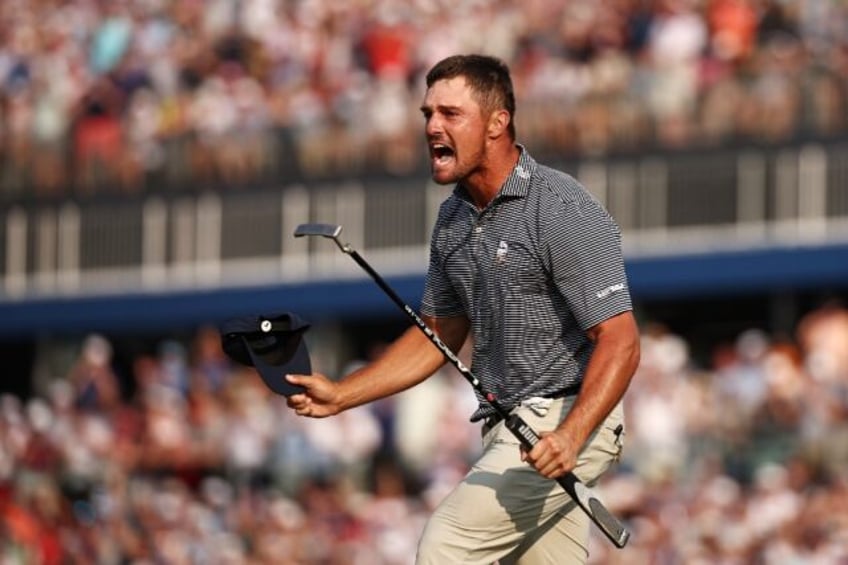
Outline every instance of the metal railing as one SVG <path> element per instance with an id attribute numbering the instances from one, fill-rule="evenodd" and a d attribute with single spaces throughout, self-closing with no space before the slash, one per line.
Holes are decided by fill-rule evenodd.
<path id="1" fill-rule="evenodd" d="M 421 273 L 426 265 L 427 244 L 438 206 L 451 188 L 434 186 L 425 178 L 387 179 L 315 185 L 284 185 L 272 190 L 210 191 L 196 194 L 154 195 L 139 199 L 14 206 L 0 212 L 0 300 L 17 300 L 29 297 L 208 287 L 362 276 L 354 267 L 331 250 L 291 237 L 295 226 L 306 221 L 344 224 L 346 238 L 384 273 Z M 606 205 L 623 229 L 627 255 L 665 254 L 751 246 L 834 241 L 848 238 L 848 143 L 821 143 L 801 146 L 626 157 L 579 162 L 568 168 Z"/>

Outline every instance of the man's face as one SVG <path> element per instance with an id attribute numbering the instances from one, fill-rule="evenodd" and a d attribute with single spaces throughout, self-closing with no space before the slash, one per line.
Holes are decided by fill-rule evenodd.
<path id="1" fill-rule="evenodd" d="M 421 109 L 425 119 L 425 132 L 429 150 L 431 173 L 433 180 L 440 184 L 449 184 L 458 182 L 472 175 L 484 161 L 486 134 L 486 119 L 463 76 L 436 81 L 427 91 Z"/>

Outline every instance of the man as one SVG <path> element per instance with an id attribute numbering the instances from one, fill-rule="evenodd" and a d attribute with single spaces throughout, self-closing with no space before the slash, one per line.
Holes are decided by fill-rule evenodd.
<path id="1" fill-rule="evenodd" d="M 513 90 L 508 68 L 496 58 L 462 54 L 441 61 L 428 72 L 426 94 L 422 106 L 433 180 L 441 184 L 456 184 L 453 194 L 443 203 L 433 233 L 421 315 L 447 346 L 457 352 L 470 332 L 473 339 L 472 371 L 503 405 L 519 412 L 543 438 L 528 454 L 520 450 L 517 441 L 482 399 L 471 421 L 483 420 L 484 452 L 464 479 L 442 502 L 428 522 L 419 545 L 417 563 L 439 565 L 458 563 L 581 563 L 586 561 L 590 521 L 553 479 L 571 470 L 590 485 L 618 458 L 623 437 L 621 400 L 639 361 L 639 339 L 623 265 L 618 227 L 599 203 L 572 177 L 536 163 L 515 139 Z M 323 417 L 402 391 L 426 379 L 445 362 L 442 355 L 415 326 L 399 337 L 378 360 L 334 383 L 322 375 L 288 376 L 291 382 L 305 387 L 307 392 L 289 397 L 288 403 L 300 416 Z"/>

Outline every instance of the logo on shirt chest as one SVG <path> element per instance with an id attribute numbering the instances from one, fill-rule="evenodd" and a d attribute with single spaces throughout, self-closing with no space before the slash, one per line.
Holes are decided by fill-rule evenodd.
<path id="1" fill-rule="evenodd" d="M 501 240 L 498 246 L 495 259 L 496 263 L 505 263 L 509 249 L 508 245 L 506 241 Z"/>

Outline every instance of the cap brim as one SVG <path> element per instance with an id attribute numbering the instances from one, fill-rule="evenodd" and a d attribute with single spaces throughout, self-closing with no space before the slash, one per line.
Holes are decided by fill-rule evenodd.
<path id="1" fill-rule="evenodd" d="M 263 356 L 255 352 L 243 334 L 241 338 L 248 353 L 252 364 L 263 381 L 273 392 L 285 396 L 289 396 L 304 392 L 304 387 L 290 383 L 284 377 L 288 374 L 297 374 L 308 375 L 312 373 L 309 354 L 305 343 L 302 338 L 298 338 L 293 352 L 285 361 L 276 363 L 270 362 Z"/>

